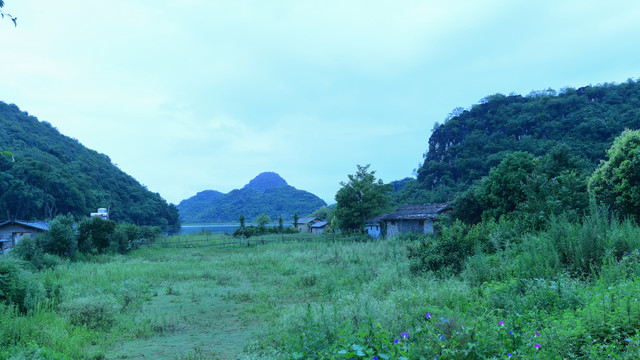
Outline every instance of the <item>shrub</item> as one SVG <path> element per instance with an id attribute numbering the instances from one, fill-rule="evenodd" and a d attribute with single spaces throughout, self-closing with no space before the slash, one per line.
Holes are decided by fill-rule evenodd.
<path id="1" fill-rule="evenodd" d="M 96 329 L 100 328 L 108 330 L 115 321 L 117 307 L 117 303 L 112 297 L 102 296 L 91 296 L 73 299 L 69 302 L 62 305 L 61 308 L 68 316 L 71 323 L 76 326 L 86 326 L 87 328 Z"/>
<path id="2" fill-rule="evenodd" d="M 456 273 L 461 271 L 467 258 L 475 253 L 486 252 L 493 252 L 495 247 L 490 243 L 485 223 L 470 226 L 464 224 L 461 220 L 457 220 L 449 226 L 442 226 L 441 235 L 434 235 L 425 237 L 417 244 L 408 246 L 408 257 L 410 261 L 410 270 L 414 273 L 426 271 L 438 271 L 447 267 Z"/>
<path id="3" fill-rule="evenodd" d="M 49 231 L 45 233 L 42 245 L 45 252 L 63 256 L 72 256 L 77 249 L 78 245 L 74 230 L 74 220 L 71 214 L 67 215 L 60 215 L 53 219 L 49 227 Z"/>
<path id="4" fill-rule="evenodd" d="M 44 290 L 40 284 L 33 280 L 30 273 L 20 268 L 19 264 L 16 260 L 9 258 L 0 258 L 0 301 L 8 305 L 16 306 L 20 312 L 25 313 L 30 310 L 35 309 L 37 303 L 44 298 Z"/>

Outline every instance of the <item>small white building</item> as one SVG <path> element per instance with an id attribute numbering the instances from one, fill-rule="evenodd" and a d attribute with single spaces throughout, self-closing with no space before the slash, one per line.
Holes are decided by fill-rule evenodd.
<path id="1" fill-rule="evenodd" d="M 365 227 L 368 234 L 370 236 L 375 239 L 379 238 L 382 234 L 382 224 L 381 215 L 376 217 L 365 220 Z"/>

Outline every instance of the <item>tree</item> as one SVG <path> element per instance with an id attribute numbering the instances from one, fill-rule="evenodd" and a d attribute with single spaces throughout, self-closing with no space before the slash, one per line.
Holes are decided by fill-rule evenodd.
<path id="1" fill-rule="evenodd" d="M 390 193 L 392 190 L 390 184 L 384 184 L 382 180 L 375 177 L 375 171 L 369 171 L 370 165 L 363 166 L 357 165 L 358 171 L 353 175 L 348 175 L 349 180 L 347 183 L 341 182 L 342 188 L 338 190 L 335 197 L 337 204 L 336 203 L 335 215 L 340 229 L 345 232 L 354 231 L 360 231 L 363 229 L 365 220 L 385 212 L 389 206 L 391 198 Z"/>
<path id="2" fill-rule="evenodd" d="M 280 233 L 282 233 L 284 230 L 283 220 L 282 216 L 279 216 L 278 221 L 278 225 L 279 223 L 278 228 Z"/>
<path id="3" fill-rule="evenodd" d="M 17 18 L 10 15 L 10 14 L 3 12 L 5 11 L 0 10 L 0 16 L 3 18 L 6 16 L 7 17 L 14 23 L 14 26 L 17 26 Z M 3 7 L 4 7 L 4 1 L 2 0 L 0 0 L 0 9 Z"/>
<path id="4" fill-rule="evenodd" d="M 255 220 L 255 221 L 258 225 L 258 227 L 262 230 L 264 230 L 267 224 L 271 222 L 271 220 L 269 216 L 263 213 L 263 214 L 258 215 Z"/>
<path id="5" fill-rule="evenodd" d="M 528 176 L 533 173 L 537 166 L 537 161 L 530 153 L 524 152 L 516 152 L 508 155 L 495 167 L 490 170 L 488 177 L 484 178 L 475 196 L 489 216 L 497 218 L 504 214 L 514 211 L 518 205 L 526 199 L 526 194 L 523 186 L 527 181 Z"/>
<path id="6" fill-rule="evenodd" d="M 294 220 L 294 227 L 297 228 L 298 226 L 298 224 L 299 216 L 297 212 L 298 211 L 294 212 L 293 216 Z"/>
<path id="7" fill-rule="evenodd" d="M 111 237 L 115 229 L 116 225 L 114 221 L 102 219 L 98 217 L 84 218 L 78 225 L 78 247 L 83 252 L 92 252 L 96 251 L 102 253 L 107 251 L 111 242 Z"/>
<path id="8" fill-rule="evenodd" d="M 44 250 L 48 253 L 64 256 L 71 256 L 77 250 L 77 240 L 74 231 L 74 220 L 72 215 L 68 214 L 69 215 L 59 215 L 53 219 L 49 226 L 49 231 L 45 234 L 43 246 Z"/>
<path id="9" fill-rule="evenodd" d="M 622 216 L 630 216 L 640 222 L 640 130 L 625 130 L 620 136 L 615 139 L 613 144 L 607 153 L 608 160 L 601 162 L 600 166 L 595 170 L 588 183 L 589 192 L 594 195 L 597 201 L 608 206 Z"/>
<path id="10" fill-rule="evenodd" d="M 244 228 L 245 224 L 245 218 L 244 214 L 240 214 L 239 219 L 240 224 L 240 228 Z"/>

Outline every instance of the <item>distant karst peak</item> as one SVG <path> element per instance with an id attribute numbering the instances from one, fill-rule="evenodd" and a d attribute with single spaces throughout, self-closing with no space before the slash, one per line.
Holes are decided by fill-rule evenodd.
<path id="1" fill-rule="evenodd" d="M 288 185 L 286 181 L 278 174 L 274 172 L 263 172 L 257 176 L 244 186 L 244 189 L 251 189 L 263 192 L 267 190 L 284 186 Z"/>

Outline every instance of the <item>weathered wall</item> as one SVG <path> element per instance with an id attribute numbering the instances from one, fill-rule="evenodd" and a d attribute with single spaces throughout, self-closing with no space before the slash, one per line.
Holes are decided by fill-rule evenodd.
<path id="1" fill-rule="evenodd" d="M 426 234 L 434 232 L 433 227 L 433 220 L 425 219 L 423 225 L 420 225 L 420 220 L 396 220 L 394 226 L 390 220 L 386 220 L 387 226 L 387 236 L 390 237 L 398 236 L 402 234 L 411 233 L 415 233 Z"/>

